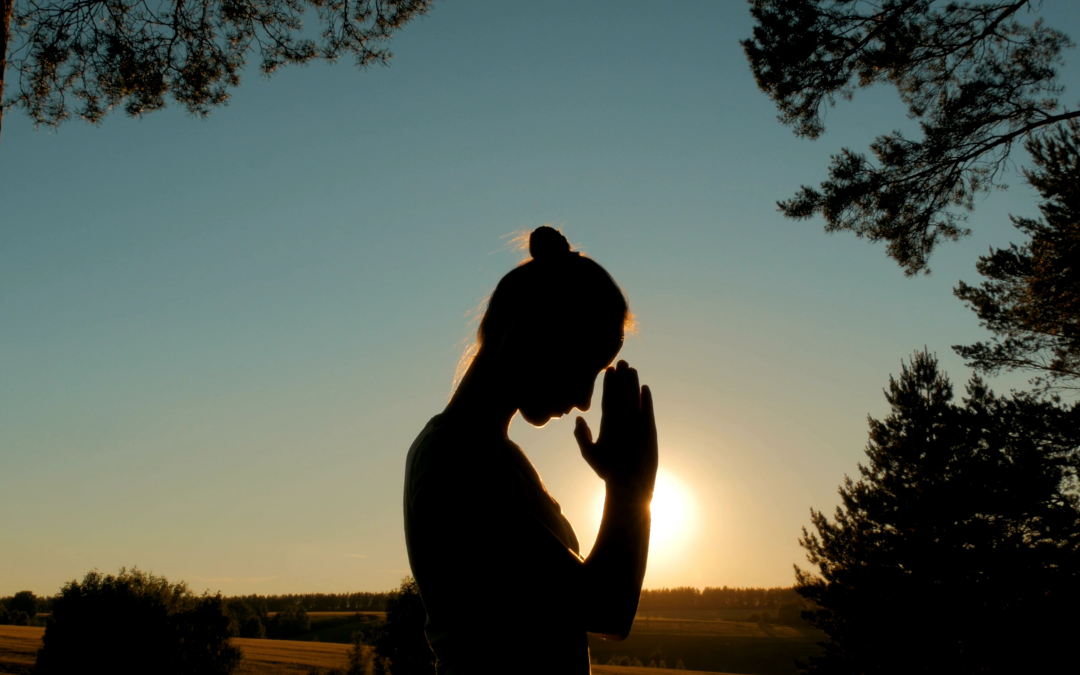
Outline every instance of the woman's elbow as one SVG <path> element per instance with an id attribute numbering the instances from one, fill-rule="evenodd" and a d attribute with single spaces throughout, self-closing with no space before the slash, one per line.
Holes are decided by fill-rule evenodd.
<path id="1" fill-rule="evenodd" d="M 630 635 L 634 620 L 634 613 L 624 614 L 620 616 L 613 616 L 599 617 L 589 632 L 603 639 L 611 641 L 621 641 L 626 639 Z"/>
<path id="2" fill-rule="evenodd" d="M 629 635 L 630 631 L 629 627 L 625 630 L 616 632 L 591 632 L 591 634 L 608 641 L 624 641 Z"/>

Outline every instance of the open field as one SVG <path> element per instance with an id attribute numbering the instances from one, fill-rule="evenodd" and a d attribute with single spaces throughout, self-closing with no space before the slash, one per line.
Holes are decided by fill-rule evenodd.
<path id="1" fill-rule="evenodd" d="M 679 609 L 638 610 L 636 619 L 653 618 L 660 618 L 690 620 L 717 620 L 741 622 L 746 620 L 749 615 L 767 613 L 771 616 L 776 616 L 776 609 Z"/>
<path id="2" fill-rule="evenodd" d="M 590 648 L 594 659 L 602 665 L 620 656 L 636 658 L 645 664 L 662 659 L 670 666 L 681 659 L 687 668 L 710 672 L 752 673 L 758 675 L 793 675 L 796 671 L 796 660 L 805 662 L 808 657 L 820 652 L 819 642 L 826 638 L 823 634 L 808 627 L 794 627 L 712 619 L 693 619 L 660 617 L 655 612 L 648 617 L 636 618 L 630 637 L 619 643 L 590 638 Z M 684 617 L 688 613 L 680 612 L 675 616 Z"/>
<path id="3" fill-rule="evenodd" d="M 659 669 L 659 667 L 628 667 L 624 665 L 593 665 L 593 675 L 735 675 L 735 673 L 712 673 L 704 671 L 678 671 L 671 669 Z"/>
<path id="4" fill-rule="evenodd" d="M 44 632 L 44 628 L 36 627 L 0 626 L 0 673 L 21 675 L 30 671 L 36 659 L 36 654 L 41 645 L 41 637 Z"/>
<path id="5" fill-rule="evenodd" d="M 371 642 L 374 638 L 374 634 L 385 618 L 385 612 L 309 612 L 308 616 L 311 622 L 310 631 L 306 633 L 289 637 L 293 641 L 306 641 L 330 643 L 351 644 L 355 634 L 359 633 L 364 636 L 365 642 Z"/>
<path id="6" fill-rule="evenodd" d="M 795 629 L 784 627 L 765 627 L 737 622 L 650 619 L 637 622 L 630 638 L 622 642 L 592 641 L 593 655 L 599 662 L 592 670 L 598 675 L 716 675 L 720 670 L 701 670 L 699 663 L 726 662 L 751 666 L 726 669 L 731 673 L 794 673 L 792 655 L 805 657 L 807 637 Z M 325 670 L 344 667 L 350 645 L 324 642 L 243 639 L 237 638 L 233 641 L 244 653 L 239 675 L 306 675 L 314 669 Z M 0 626 L 0 675 L 26 675 L 32 667 L 45 629 L 38 627 Z M 680 657 L 688 667 L 700 670 L 679 670 L 603 665 L 613 654 L 640 658 L 645 664 L 656 650 L 660 651 L 670 667 Z"/>
<path id="7" fill-rule="evenodd" d="M 308 617 L 314 621 L 320 619 L 340 617 L 352 617 L 358 615 L 385 618 L 387 612 L 383 611 L 311 611 L 307 613 Z M 278 612 L 268 612 L 266 616 L 274 617 Z"/>
<path id="8" fill-rule="evenodd" d="M 240 647 L 243 653 L 243 659 L 239 673 L 243 675 L 305 675 L 314 668 L 326 669 L 343 668 L 346 664 L 349 645 L 329 643 L 234 638 L 233 643 Z"/>
<path id="9" fill-rule="evenodd" d="M 634 621 L 633 632 L 657 634 L 705 635 L 719 637 L 801 638 L 803 634 L 799 629 L 788 626 L 721 620 L 688 620 L 661 618 L 639 618 Z"/>

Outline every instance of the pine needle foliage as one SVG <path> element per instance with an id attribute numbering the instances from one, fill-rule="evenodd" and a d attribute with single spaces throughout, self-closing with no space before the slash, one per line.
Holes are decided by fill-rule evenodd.
<path id="1" fill-rule="evenodd" d="M 896 88 L 910 118 L 920 121 L 921 139 L 910 139 L 898 130 L 877 137 L 870 147 L 871 156 L 846 148 L 832 158 L 828 179 L 817 187 L 805 186 L 792 198 L 778 204 L 787 217 L 802 219 L 822 215 L 827 232 L 849 231 L 887 246 L 887 252 L 909 276 L 928 271 L 929 256 L 938 244 L 970 233 L 964 222 L 977 196 L 1003 184 L 1000 179 L 1016 142 L 1037 137 L 1079 114 L 1080 110 L 1064 108 L 1058 100 L 1063 90 L 1056 77 L 1063 50 L 1073 45 L 1065 34 L 1031 17 L 1042 6 L 1038 1 L 957 2 L 950 0 L 750 0 L 754 27 L 752 37 L 741 42 L 758 85 L 775 103 L 781 120 L 799 136 L 814 139 L 824 133 L 824 113 L 840 99 L 851 99 L 857 90 L 881 83 Z"/>
<path id="2" fill-rule="evenodd" d="M 392 55 L 386 44 L 402 25 L 427 11 L 431 0 L 3 0 L 10 12 L 10 25 L 0 34 L 15 85 L 3 103 L 2 111 L 21 105 L 36 124 L 54 126 L 75 115 L 95 124 L 115 106 L 136 117 L 163 108 L 169 98 L 200 117 L 229 99 L 229 89 L 239 84 L 242 70 L 251 56 L 257 57 L 261 73 L 269 75 L 285 64 L 303 64 L 318 58 L 333 61 L 348 55 L 358 67 L 387 63 Z"/>
<path id="3" fill-rule="evenodd" d="M 857 481 L 847 477 L 839 490 L 841 502 L 832 518 L 812 509 L 813 533 L 804 529 L 801 541 L 815 572 L 796 569 L 797 589 L 814 607 L 803 616 L 830 637 L 824 655 L 811 661 L 813 673 L 872 674 L 1053 672 L 1055 664 L 1067 662 L 1080 619 L 1071 609 L 1080 598 L 1080 501 L 1076 492 L 1080 432 L 1080 407 L 1065 408 L 1026 394 L 997 397 L 977 378 L 970 380 L 962 403 L 954 403 L 951 383 L 930 353 L 920 352 L 904 365 L 899 379 L 891 378 L 885 394 L 892 411 L 882 420 L 870 419 L 869 441 Z"/>
<path id="4" fill-rule="evenodd" d="M 989 255 L 980 258 L 976 269 L 987 280 L 975 287 L 962 282 L 953 292 L 977 314 L 982 325 L 994 335 L 989 341 L 953 348 L 976 369 L 991 374 L 1003 371 L 1021 370 L 1035 373 L 1032 383 L 1041 391 L 1080 389 L 1080 124 L 1073 121 L 1045 137 L 1028 142 L 1027 147 L 1035 167 L 1025 172 L 1028 181 L 1041 195 L 1041 219 L 1013 217 L 1014 226 L 1028 237 L 1025 243 L 991 251 Z"/>

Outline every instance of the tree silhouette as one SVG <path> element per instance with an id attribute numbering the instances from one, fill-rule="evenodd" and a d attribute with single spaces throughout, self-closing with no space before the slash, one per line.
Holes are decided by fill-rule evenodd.
<path id="1" fill-rule="evenodd" d="M 248 603 L 238 600 L 228 601 L 226 606 L 229 617 L 229 631 L 231 636 L 246 638 L 265 638 L 265 626 L 258 613 Z"/>
<path id="2" fill-rule="evenodd" d="M 308 62 L 319 57 L 331 61 L 350 54 L 359 67 L 387 63 L 392 55 L 385 45 L 399 27 L 428 9 L 431 0 L 2 0 L 0 43 L 0 114 L 16 105 L 23 106 L 36 124 L 57 125 L 74 114 L 96 124 L 112 107 L 121 106 L 130 116 L 139 116 L 164 107 L 168 96 L 194 114 L 203 115 L 229 99 L 228 89 L 239 84 L 240 73 L 250 53 L 258 53 L 261 73 L 268 75 L 284 64 Z M 17 80 L 14 94 L 3 100 L 5 65 L 10 65 Z M 305 28 L 303 20 L 310 11 L 316 18 L 317 29 Z"/>
<path id="3" fill-rule="evenodd" d="M 304 606 L 295 604 L 287 606 L 276 614 L 270 621 L 268 634 L 272 639 L 289 639 L 310 631 L 311 627 L 310 619 Z"/>
<path id="4" fill-rule="evenodd" d="M 1060 106 L 1056 70 L 1062 49 L 1072 45 L 1068 37 L 1038 20 L 1028 25 L 1017 20 L 1023 9 L 1034 13 L 1041 4 L 1030 0 L 964 3 L 932 0 L 883 0 L 877 3 L 848 0 L 752 0 L 753 38 L 741 42 L 759 87 L 776 102 L 780 120 L 801 137 L 816 138 L 824 131 L 823 112 L 839 98 L 851 98 L 856 90 L 884 82 L 896 88 L 912 119 L 920 120 L 922 140 L 908 139 L 898 130 L 878 137 L 869 147 L 875 159 L 846 148 L 833 157 L 828 179 L 817 188 L 804 186 L 794 198 L 778 203 L 784 215 L 794 218 L 825 217 L 827 232 L 852 231 L 858 236 L 887 243 L 887 251 L 909 275 L 928 270 L 929 255 L 941 240 L 954 240 L 968 233 L 963 223 L 977 195 L 1001 184 L 999 178 L 1015 142 L 1037 137 L 1080 113 Z"/>
<path id="5" fill-rule="evenodd" d="M 1080 202 L 1080 125 L 1074 121 L 1046 137 L 1028 142 L 1027 147 L 1036 168 L 1024 173 L 1042 197 L 1041 220 L 1013 217 L 1013 224 L 1030 238 L 1026 244 L 993 250 L 979 261 L 978 270 L 988 280 L 976 287 L 961 282 L 954 292 L 977 313 L 982 325 L 995 334 L 991 341 L 953 348 L 975 368 L 992 374 L 1002 370 L 1030 370 L 1037 373 L 1033 383 L 1044 388 L 1078 388 L 1080 379 Z"/>
<path id="6" fill-rule="evenodd" d="M 398 590 L 391 594 L 386 603 L 386 625 L 375 646 L 378 657 L 389 661 L 390 673 L 394 675 L 432 675 L 435 671 L 435 656 L 428 643 L 424 631 L 426 612 L 415 579 L 410 576 L 403 580 Z"/>
<path id="7" fill-rule="evenodd" d="M 952 403 L 952 386 L 932 355 L 918 352 L 885 393 L 892 410 L 884 420 L 871 420 L 866 465 L 859 465 L 859 480 L 845 479 L 833 520 L 812 509 L 813 534 L 805 530 L 800 542 L 819 575 L 796 568 L 797 590 L 817 607 L 804 615 L 831 638 L 824 655 L 811 663 L 816 673 L 982 673 L 1053 672 L 1055 663 L 1066 663 L 1080 620 L 1074 612 L 1058 613 L 1054 607 L 1074 607 L 1080 598 L 1080 508 L 1076 488 L 1080 434 L 1080 406 L 1063 408 L 1026 394 L 997 398 L 977 377 L 970 382 L 962 406 Z"/>
<path id="8" fill-rule="evenodd" d="M 229 618 L 220 595 L 194 596 L 183 583 L 170 584 L 167 579 L 133 569 L 129 571 L 122 569 L 117 576 L 89 572 L 82 581 L 68 582 L 54 601 L 34 670 L 35 675 L 44 675 L 99 671 L 123 675 L 153 672 L 165 675 L 228 675 L 236 670 L 241 658 L 240 651 L 229 644 Z"/>
<path id="9" fill-rule="evenodd" d="M 8 609 L 12 611 L 21 611 L 25 613 L 29 619 L 33 619 L 37 613 L 38 603 L 35 594 L 31 591 L 18 591 L 8 602 Z"/>

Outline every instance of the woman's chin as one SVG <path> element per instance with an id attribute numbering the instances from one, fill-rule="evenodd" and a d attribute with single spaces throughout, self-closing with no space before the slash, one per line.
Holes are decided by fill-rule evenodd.
<path id="1" fill-rule="evenodd" d="M 539 428 L 546 426 L 552 419 L 562 417 L 561 413 L 529 411 L 522 409 L 520 412 L 522 418 L 532 426 Z"/>

